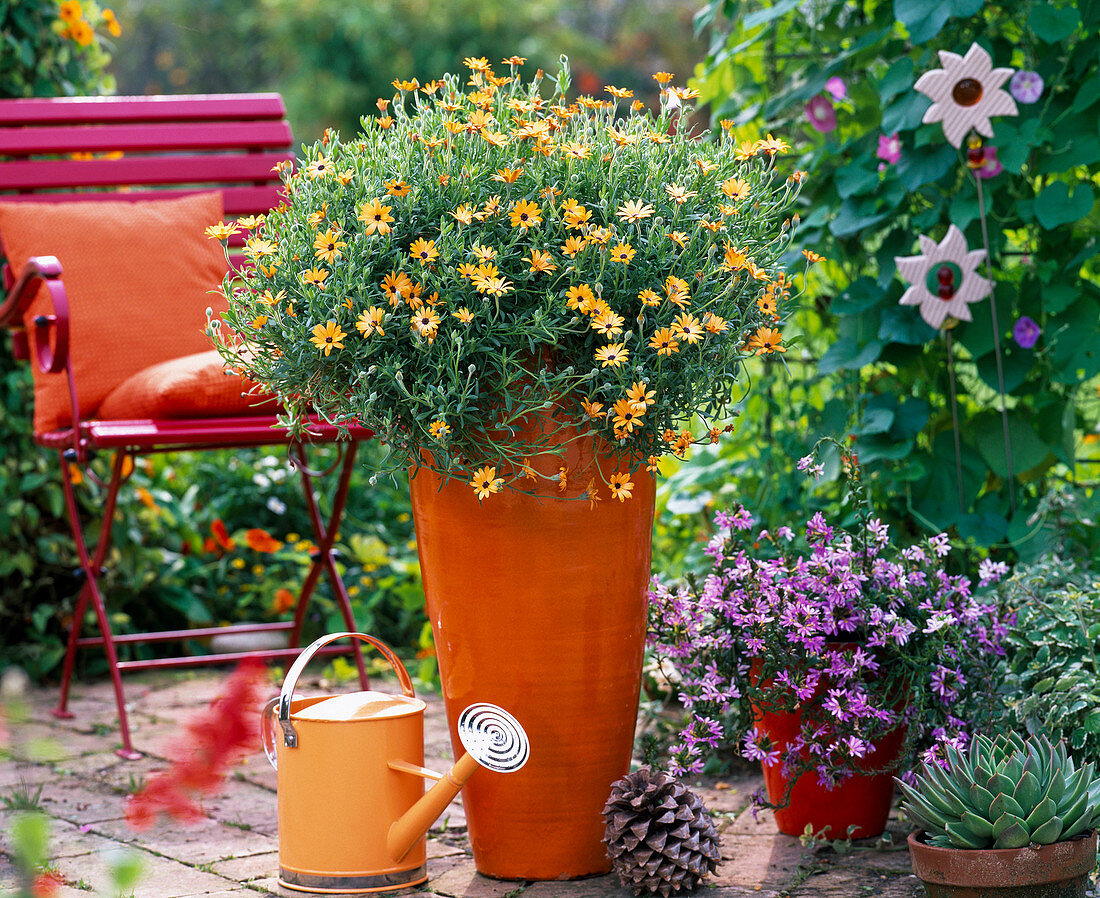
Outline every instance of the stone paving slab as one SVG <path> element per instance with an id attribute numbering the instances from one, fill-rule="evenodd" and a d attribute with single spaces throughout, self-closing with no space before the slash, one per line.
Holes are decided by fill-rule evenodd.
<path id="1" fill-rule="evenodd" d="M 310 895 L 278 886 L 276 775 L 259 749 L 233 771 L 220 793 L 203 801 L 204 820 L 193 826 L 163 822 L 144 832 L 134 832 L 124 820 L 126 796 L 167 763 L 167 756 L 179 748 L 187 720 L 221 692 L 225 671 L 152 672 L 126 678 L 127 699 L 135 746 L 147 755 L 134 763 L 120 760 L 113 752 L 118 743 L 112 690 L 108 682 L 77 682 L 70 705 L 75 717 L 59 721 L 48 712 L 57 703 L 54 690 L 34 688 L 27 697 L 32 719 L 17 727 L 16 740 L 36 745 L 33 763 L 0 763 L 0 797 L 20 786 L 32 795 L 41 784 L 40 806 L 52 821 L 52 866 L 66 879 L 58 898 L 90 895 L 86 888 L 107 888 L 107 855 L 120 849 L 138 853 L 147 871 L 134 898 L 262 898 L 265 894 L 299 898 Z M 823 898 L 880 895 L 886 898 L 917 898 L 924 890 L 911 874 L 906 850 L 876 851 L 872 842 L 859 843 L 844 855 L 779 834 L 767 812 L 754 817 L 747 809 L 750 795 L 761 785 L 759 776 L 743 773 L 720 780 L 708 779 L 693 784 L 711 810 L 720 833 L 723 863 L 700 894 L 722 898 Z M 433 828 L 428 840 L 429 880 L 424 886 L 387 893 L 394 896 L 433 894 L 453 898 L 622 898 L 628 895 L 613 874 L 570 882 L 510 882 L 477 875 L 467 838 L 460 797 Z M 425 765 L 443 772 L 453 761 L 441 698 L 427 694 Z M 0 803 L 0 894 L 13 883 L 6 829 L 15 814 Z M 302 683 L 302 694 L 342 691 L 315 678 Z M 894 844 L 904 845 L 904 832 L 897 827 Z M 271 694 L 278 692 L 273 676 Z"/>

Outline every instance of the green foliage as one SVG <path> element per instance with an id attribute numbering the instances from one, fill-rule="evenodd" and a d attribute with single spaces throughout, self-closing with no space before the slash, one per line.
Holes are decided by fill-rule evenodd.
<path id="1" fill-rule="evenodd" d="M 122 93 L 219 92 L 264 89 L 282 92 L 296 134 L 311 144 L 327 126 L 349 135 L 358 132 L 361 115 L 374 113 L 377 98 L 392 96 L 394 78 L 428 80 L 466 56 L 489 58 L 492 63 L 514 53 L 528 58 L 527 72 L 552 68 L 563 51 L 578 63 L 579 90 L 597 94 L 605 82 L 652 91 L 651 71 L 660 67 L 687 77 L 698 56 L 690 37 L 693 0 L 654 0 L 645 4 L 616 0 L 595 5 L 577 0 L 453 0 L 444 4 L 425 0 L 343 0 L 339 2 L 287 0 L 242 3 L 231 0 L 118 0 L 117 7 L 128 23 L 127 52 L 115 61 Z"/>
<path id="2" fill-rule="evenodd" d="M 1042 734 L 1025 739 L 1014 733 L 989 738 L 980 733 L 971 740 L 968 751 L 953 745 L 947 748 L 947 769 L 935 761 L 925 763 L 913 786 L 897 780 L 905 796 L 901 806 L 907 815 L 924 829 L 926 843 L 936 847 L 970 849 L 1020 849 L 1030 844 L 1047 845 L 1073 838 L 1091 830 L 1100 812 L 1100 778 L 1096 778 L 1093 763 L 1079 768 L 1067 754 L 1064 743 L 1053 744 Z"/>
<path id="3" fill-rule="evenodd" d="M 1004 602 L 1016 615 L 1016 623 L 1006 639 L 1008 650 L 1003 679 L 1004 725 L 1033 733 L 1048 732 L 1068 740 L 1073 754 L 1079 758 L 1100 764 L 1100 666 L 1096 661 L 1100 645 L 1100 579 L 1074 563 L 1056 559 L 1050 559 L 1020 567 L 1000 588 Z"/>
<path id="4" fill-rule="evenodd" d="M 110 60 L 111 43 L 106 33 L 117 36 L 121 29 L 113 14 L 90 0 L 63 6 L 60 0 L 0 0 L 0 98 L 110 93 L 114 90 L 114 78 L 104 71 Z M 63 18 L 71 12 L 71 20 Z"/>
<path id="5" fill-rule="evenodd" d="M 772 332 L 762 304 L 787 283 L 776 262 L 790 240 L 789 209 L 799 186 L 776 169 L 777 140 L 736 158 L 726 143 L 697 141 L 682 130 L 669 136 L 672 102 L 665 100 L 658 116 L 621 100 L 565 99 L 571 76 L 565 64 L 545 97 L 538 79 L 496 78 L 483 60 L 467 60 L 475 93 L 462 93 L 467 76 L 448 75 L 422 92 L 404 84 L 386 114 L 365 119 L 365 130 L 354 140 L 335 136 L 308 149 L 296 171 L 284 175 L 289 202 L 271 213 L 245 247 L 257 262 L 241 287 L 226 279 L 228 337 L 215 336 L 225 359 L 284 399 L 291 429 L 312 409 L 338 424 L 355 420 L 377 432 L 401 468 L 430 459 L 433 469 L 466 479 L 505 477 L 521 488 L 527 476 L 557 481 L 568 443 L 598 437 L 612 447 L 624 472 L 672 450 L 677 431 L 698 414 L 708 430 L 726 418 L 745 360 Z M 594 475 L 577 470 L 582 488 Z"/>
<path id="6" fill-rule="evenodd" d="M 700 10 L 696 25 L 711 32 L 711 48 L 697 84 L 715 119 L 731 118 L 735 134 L 751 136 L 771 130 L 793 136 L 799 163 L 809 174 L 800 198 L 806 209 L 797 239 L 832 260 L 816 268 L 807 292 L 817 306 L 794 315 L 786 335 L 798 329 L 820 376 L 796 385 L 779 427 L 850 433 L 884 515 L 896 525 L 951 529 L 978 546 L 1010 545 L 1024 557 L 1035 557 L 1050 545 L 1037 536 L 1033 515 L 1052 481 L 1100 460 L 1095 442 L 1084 442 L 1100 420 L 1096 388 L 1100 365 L 1100 297 L 1095 196 L 1100 163 L 1100 66 L 1093 39 L 1100 24 L 1100 3 L 1035 0 L 1010 6 L 970 0 L 826 0 L 813 4 L 763 0 L 716 0 Z M 905 285 L 896 275 L 895 257 L 915 255 L 918 232 L 939 239 L 950 222 L 964 229 L 971 249 L 982 246 L 976 182 L 965 165 L 965 153 L 946 144 L 940 124 L 920 124 L 929 100 L 911 88 L 919 75 L 940 66 L 936 50 L 964 53 L 974 40 L 990 51 L 995 65 L 1039 72 L 1046 85 L 1036 104 L 1019 103 L 1019 116 L 993 119 L 1001 174 L 983 181 L 1000 332 L 994 333 L 988 301 L 971 306 L 974 320 L 952 330 L 958 382 L 963 497 L 960 509 L 945 345 L 911 308 L 897 305 Z M 839 126 L 828 134 L 811 128 L 803 107 L 834 77 L 843 78 L 848 96 L 834 102 Z M 993 342 L 1002 347 L 1015 483 L 1009 485 Z M 1020 347 L 1011 336 L 1013 324 L 1026 315 L 1043 330 L 1035 348 Z M 878 155 L 879 140 L 896 133 L 901 142 L 901 159 L 890 165 Z M 830 407 L 829 396 L 842 396 L 851 424 Z M 755 417 L 741 435 L 750 444 L 759 440 Z M 783 477 L 781 465 L 769 472 L 775 481 Z M 731 464 L 747 454 L 735 449 Z"/>

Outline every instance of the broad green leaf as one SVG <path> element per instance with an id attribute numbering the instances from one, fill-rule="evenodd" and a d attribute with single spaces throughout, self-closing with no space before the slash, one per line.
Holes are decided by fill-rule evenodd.
<path id="1" fill-rule="evenodd" d="M 887 218 L 888 212 L 877 212 L 865 201 L 861 203 L 849 198 L 843 201 L 836 217 L 830 222 L 829 229 L 836 237 L 846 237 L 872 227 Z"/>
<path id="2" fill-rule="evenodd" d="M 837 315 L 850 315 L 864 311 L 874 306 L 882 300 L 883 292 L 870 277 L 861 277 L 850 283 L 830 305 L 830 311 Z"/>
<path id="3" fill-rule="evenodd" d="M 982 8 L 983 0 L 894 0 L 894 16 L 906 27 L 913 43 L 918 44 L 929 43 L 937 35 L 951 16 L 964 17 L 974 15 Z"/>
<path id="4" fill-rule="evenodd" d="M 878 171 L 873 169 L 864 168 L 854 164 L 851 164 L 838 169 L 834 176 L 834 181 L 838 194 L 843 198 L 855 195 L 869 193 L 878 187 L 880 179 Z"/>
<path id="5" fill-rule="evenodd" d="M 937 331 L 928 325 L 913 307 L 893 305 L 883 309 L 878 335 L 879 340 L 908 345 L 922 345 L 936 338 Z"/>
<path id="6" fill-rule="evenodd" d="M 1093 190 L 1086 184 L 1077 183 L 1072 194 L 1064 181 L 1055 181 L 1044 188 L 1035 201 L 1035 212 L 1040 224 L 1049 230 L 1068 223 L 1078 221 L 1091 211 L 1094 200 Z"/>
<path id="7" fill-rule="evenodd" d="M 1008 526 L 1008 522 L 1003 516 L 993 512 L 984 512 L 980 514 L 966 514 L 961 517 L 958 524 L 959 535 L 964 539 L 973 539 L 979 545 L 991 545 L 1004 539 Z"/>
<path id="8" fill-rule="evenodd" d="M 1048 461 L 1050 456 L 1050 449 L 1038 435 L 1029 421 L 1026 411 L 1013 410 L 1008 413 L 1008 432 L 1014 473 L 1018 476 Z M 969 429 L 989 467 L 999 476 L 1004 477 L 1008 475 L 1002 420 L 1001 413 L 991 411 L 977 416 L 971 420 Z"/>
<path id="9" fill-rule="evenodd" d="M 979 816 L 968 811 L 963 814 L 960 819 L 970 832 L 979 837 L 985 839 L 993 837 L 993 828 L 992 823 L 983 817 Z"/>
<path id="10" fill-rule="evenodd" d="M 1013 341 L 1004 341 L 1001 346 L 1001 365 L 1006 393 L 1011 393 L 1024 383 L 1028 374 L 1035 365 L 1036 357 L 1033 349 L 1025 349 L 1019 346 Z M 995 352 L 990 352 L 975 361 L 978 373 L 987 386 L 995 390 L 999 389 Z"/>
<path id="11" fill-rule="evenodd" d="M 1058 7 L 1049 2 L 1037 2 L 1032 7 L 1027 23 L 1032 32 L 1043 41 L 1050 44 L 1058 43 L 1071 35 L 1080 24 L 1080 17 L 1076 8 L 1073 5 Z"/>
<path id="12" fill-rule="evenodd" d="M 870 408 L 865 411 L 856 433 L 865 435 L 883 433 L 889 430 L 894 420 L 894 412 L 886 408 Z"/>
<path id="13" fill-rule="evenodd" d="M 749 30 L 774 21 L 774 20 L 799 7 L 801 0 L 777 0 L 773 6 L 758 9 L 747 15 L 742 19 L 740 24 L 744 29 Z"/>
<path id="14" fill-rule="evenodd" d="M 958 151 L 948 144 L 943 143 L 933 146 L 903 150 L 902 156 L 897 166 L 898 175 L 901 181 L 908 190 L 915 191 L 923 186 L 937 181 L 947 173 L 959 160 Z"/>
<path id="15" fill-rule="evenodd" d="M 994 848 L 1022 848 L 1030 842 L 1030 835 L 1024 823 L 1006 814 L 994 826 L 999 832 Z"/>
<path id="16" fill-rule="evenodd" d="M 858 369 L 873 362 L 878 359 L 884 345 L 882 340 L 873 340 L 861 346 L 851 337 L 842 337 L 825 352 L 818 365 L 818 373 L 826 374 L 841 370 Z"/>
<path id="17" fill-rule="evenodd" d="M 911 88 L 915 80 L 915 64 L 909 56 L 903 56 L 893 62 L 885 74 L 878 82 L 879 95 L 883 104 L 895 96 Z"/>
<path id="18" fill-rule="evenodd" d="M 1058 840 L 1062 833 L 1063 827 L 1063 822 L 1056 814 L 1041 825 L 1034 828 L 1031 833 L 1031 841 L 1036 844 L 1043 845 L 1052 844 Z"/>
<path id="19" fill-rule="evenodd" d="M 951 821 L 947 823 L 944 828 L 951 840 L 952 844 L 961 849 L 978 849 L 986 847 L 989 843 L 989 837 L 984 838 L 979 836 L 963 823 Z"/>
<path id="20" fill-rule="evenodd" d="M 906 131 L 914 129 L 921 123 L 922 116 L 932 103 L 926 95 L 914 91 L 904 91 L 893 100 L 883 113 L 881 128 L 883 133 L 890 134 L 896 131 Z M 902 151 L 903 157 L 908 148 L 903 146 Z"/>

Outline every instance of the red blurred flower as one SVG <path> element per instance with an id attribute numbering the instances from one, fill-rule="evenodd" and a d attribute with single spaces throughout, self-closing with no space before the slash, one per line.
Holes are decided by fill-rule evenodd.
<path id="1" fill-rule="evenodd" d="M 56 871 L 47 870 L 37 875 L 31 885 L 31 898 L 52 898 L 65 883 L 64 878 Z"/>
<path id="2" fill-rule="evenodd" d="M 286 588 L 279 588 L 276 592 L 273 601 L 273 609 L 276 614 L 281 614 L 293 608 L 296 603 L 296 596 L 292 591 Z"/>
<path id="3" fill-rule="evenodd" d="M 245 540 L 248 547 L 256 551 L 264 553 L 272 553 L 282 548 L 283 543 L 273 537 L 265 530 L 258 528 L 254 528 L 246 531 Z"/>
<path id="4" fill-rule="evenodd" d="M 223 549 L 227 551 L 233 550 L 235 545 L 230 537 L 223 521 L 219 518 L 214 520 L 211 526 L 211 532 L 216 543 Z"/>
<path id="5" fill-rule="evenodd" d="M 203 796 L 214 794 L 220 787 L 231 766 L 256 748 L 257 717 L 266 679 L 264 666 L 259 660 L 245 659 L 228 679 L 224 690 L 205 710 L 195 716 L 186 724 L 178 746 L 170 754 L 171 767 L 154 774 L 143 788 L 129 798 L 126 808 L 126 820 L 133 829 L 147 829 L 162 814 L 182 822 L 196 822 L 204 817 L 197 800 Z"/>

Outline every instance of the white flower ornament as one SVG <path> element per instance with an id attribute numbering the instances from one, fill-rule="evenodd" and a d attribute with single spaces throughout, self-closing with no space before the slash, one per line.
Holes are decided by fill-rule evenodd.
<path id="1" fill-rule="evenodd" d="M 990 118 L 996 115 L 1018 115 L 1016 102 L 1001 86 L 1014 73 L 1012 68 L 992 68 L 992 61 L 987 51 L 975 42 L 964 57 L 950 51 L 940 50 L 939 55 L 943 68 L 929 71 L 923 74 L 914 85 L 916 90 L 928 96 L 933 102 L 922 118 L 923 123 L 942 122 L 945 137 L 954 147 L 959 147 L 972 128 L 985 137 L 994 136 Z"/>
<path id="2" fill-rule="evenodd" d="M 899 272 L 910 285 L 900 300 L 900 305 L 917 305 L 925 321 L 934 328 L 940 328 L 948 316 L 965 321 L 973 320 L 967 305 L 982 300 L 991 293 L 991 282 L 977 273 L 977 267 L 985 258 L 985 250 L 969 251 L 963 234 L 953 223 L 940 244 L 925 235 L 918 235 L 922 255 L 894 258 Z"/>

